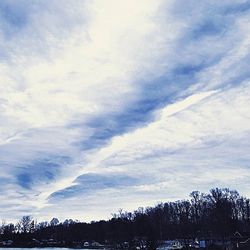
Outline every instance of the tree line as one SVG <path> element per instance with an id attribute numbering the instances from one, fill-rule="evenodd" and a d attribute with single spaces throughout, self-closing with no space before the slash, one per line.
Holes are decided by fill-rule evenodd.
<path id="1" fill-rule="evenodd" d="M 0 228 L 0 234 L 1 240 L 23 241 L 33 239 L 41 240 L 44 239 L 53 239 L 59 241 L 73 242 L 74 241 L 89 241 L 94 240 L 103 243 L 131 242 L 136 239 L 145 239 L 146 241 L 153 242 L 157 240 L 175 239 L 208 238 L 225 238 L 233 236 L 236 231 L 241 232 L 241 234 L 250 235 L 250 200 L 242 196 L 235 190 L 231 190 L 227 188 L 214 188 L 208 193 L 202 193 L 198 191 L 193 191 L 190 195 L 190 199 L 161 203 L 153 207 L 139 208 L 132 212 L 128 212 L 121 209 L 116 213 L 112 215 L 110 220 L 93 221 L 90 223 L 75 221 L 70 219 L 60 222 L 57 218 L 53 218 L 50 222 L 42 222 L 38 223 L 30 216 L 24 216 L 15 224 L 3 222 Z"/>

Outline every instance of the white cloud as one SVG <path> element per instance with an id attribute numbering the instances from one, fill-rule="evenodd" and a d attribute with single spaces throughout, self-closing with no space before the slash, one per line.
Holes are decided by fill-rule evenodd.
<path id="1" fill-rule="evenodd" d="M 10 2 L 10 9 L 25 21 L 18 24 L 7 18 L 0 20 L 1 37 L 0 44 L 5 53 L 0 55 L 0 148 L 1 178 L 7 182 L 1 193 L 7 197 L 3 204 L 8 204 L 11 197 L 14 203 L 9 207 L 17 217 L 24 211 L 34 211 L 39 216 L 48 217 L 55 212 L 55 206 L 47 199 L 50 194 L 75 184 L 73 182 L 77 176 L 88 172 L 113 174 L 118 173 L 137 176 L 142 182 L 130 187 L 120 187 L 96 191 L 79 201 L 79 193 L 71 198 L 72 210 L 77 218 L 87 206 L 94 209 L 92 214 L 85 215 L 89 218 L 101 217 L 120 207 L 131 209 L 137 206 L 152 204 L 164 198 L 181 198 L 181 194 L 191 191 L 186 188 L 206 188 L 217 183 L 228 184 L 233 183 L 246 191 L 245 185 L 239 185 L 241 178 L 236 169 L 236 159 L 245 179 L 249 175 L 246 162 L 240 155 L 249 150 L 249 145 L 241 143 L 243 137 L 249 138 L 249 83 L 248 79 L 249 19 L 247 13 L 227 14 L 226 10 L 235 6 L 229 1 L 224 3 L 206 1 L 198 4 L 190 1 L 180 4 L 175 1 L 153 1 L 147 0 L 129 1 L 111 0 L 75 1 L 45 1 L 35 5 L 33 1 L 22 1 L 22 9 L 16 1 Z M 108 209 L 102 215 L 98 208 L 100 194 L 104 198 Z M 58 209 L 62 217 L 68 217 L 62 210 L 69 200 L 62 200 Z M 171 190 L 171 195 L 165 193 L 166 188 Z M 19 190 L 21 194 L 15 194 L 15 190 Z M 110 134 L 102 137 L 105 132 Z M 3 210 L 2 215 L 7 216 Z"/>

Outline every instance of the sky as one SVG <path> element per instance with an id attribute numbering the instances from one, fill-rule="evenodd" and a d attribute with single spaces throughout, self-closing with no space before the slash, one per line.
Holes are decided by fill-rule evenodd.
<path id="1" fill-rule="evenodd" d="M 0 219 L 16 220 L 25 215 L 31 215 L 39 220 L 49 220 L 55 216 L 62 220 L 68 218 L 89 221 L 109 218 L 120 209 L 132 211 L 140 207 L 153 206 L 162 201 L 186 199 L 193 190 L 207 192 L 214 187 L 226 187 L 237 190 L 243 195 L 250 197 L 250 70 L 250 1 L 243 0 L 207 1 L 184 0 L 0 0 L 0 212 Z"/>

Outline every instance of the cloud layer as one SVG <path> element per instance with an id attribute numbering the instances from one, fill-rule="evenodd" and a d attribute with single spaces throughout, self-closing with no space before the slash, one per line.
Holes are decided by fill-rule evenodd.
<path id="1" fill-rule="evenodd" d="M 0 217 L 12 220 L 29 213 L 42 220 L 57 216 L 61 219 L 71 217 L 82 220 L 107 218 L 120 208 L 135 209 L 139 206 L 153 205 L 159 201 L 185 198 L 193 190 L 199 189 L 203 191 L 216 186 L 236 188 L 245 195 L 250 195 L 248 182 L 249 174 L 250 100 L 249 59 L 250 40 L 249 23 L 250 2 L 244 1 L 204 1 L 200 2 L 189 0 L 181 3 L 177 1 L 148 0 L 128 1 L 113 0 L 85 1 L 76 0 L 70 1 L 4 1 L 0 3 L 0 154 L 1 206 Z"/>

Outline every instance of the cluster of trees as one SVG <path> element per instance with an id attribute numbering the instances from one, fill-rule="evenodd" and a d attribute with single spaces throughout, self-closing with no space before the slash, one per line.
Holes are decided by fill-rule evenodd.
<path id="1" fill-rule="evenodd" d="M 79 221 L 70 219 L 66 219 L 65 221 L 60 223 L 58 219 L 57 218 L 53 218 L 50 222 L 44 221 L 39 223 L 35 220 L 30 215 L 26 215 L 21 218 L 16 224 L 11 223 L 7 225 L 5 220 L 2 220 L 2 224 L 0 226 L 0 234 L 3 235 L 20 234 L 24 233 L 25 234 L 32 234 L 36 232 L 45 228 L 52 227 L 54 227 L 60 224 L 61 225 L 67 226 L 71 224 L 79 223 Z"/>
<path id="2" fill-rule="evenodd" d="M 124 225 L 127 223 L 131 226 L 133 232 L 138 236 L 145 237 L 143 236 L 153 237 L 157 239 L 193 238 L 197 237 L 212 238 L 221 237 L 223 238 L 233 236 L 235 232 L 239 231 L 243 234 L 250 235 L 250 200 L 247 198 L 240 195 L 236 190 L 214 188 L 207 194 L 197 191 L 193 191 L 190 195 L 190 199 L 172 202 L 161 203 L 154 207 L 145 208 L 140 208 L 132 213 L 124 212 L 122 210 L 117 214 L 115 214 L 113 220 Z"/>
<path id="3" fill-rule="evenodd" d="M 155 240 L 203 237 L 207 238 L 226 237 L 230 237 L 237 231 L 250 235 L 250 200 L 240 195 L 237 191 L 224 188 L 222 189 L 216 188 L 211 190 L 207 194 L 197 191 L 193 191 L 190 195 L 190 199 L 172 202 L 161 203 L 154 207 L 139 208 L 133 212 L 128 212 L 121 210 L 116 214 L 113 214 L 113 218 L 107 221 L 102 220 L 97 222 L 85 223 L 77 221 L 69 220 L 60 223 L 58 219 L 54 218 L 49 222 L 37 223 L 29 216 L 24 216 L 16 225 L 3 223 L 0 229 L 2 238 L 14 239 L 17 237 L 27 237 L 39 239 L 51 239 L 68 241 L 87 240 L 95 240 L 101 243 L 110 242 L 121 242 L 126 241 L 130 242 L 136 238 L 141 238 L 152 241 Z"/>

